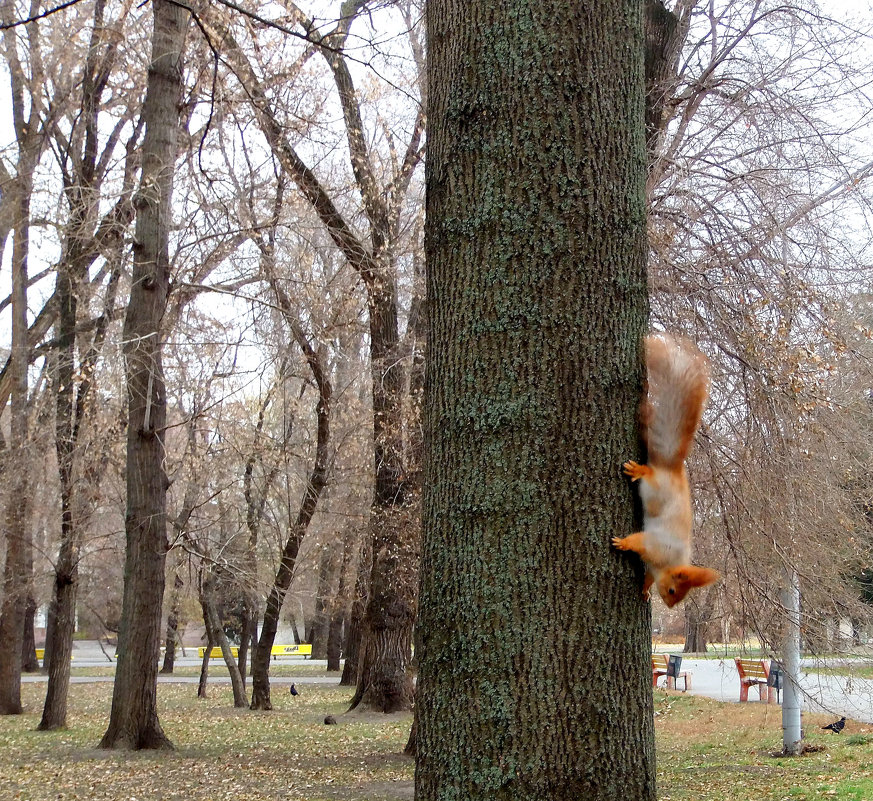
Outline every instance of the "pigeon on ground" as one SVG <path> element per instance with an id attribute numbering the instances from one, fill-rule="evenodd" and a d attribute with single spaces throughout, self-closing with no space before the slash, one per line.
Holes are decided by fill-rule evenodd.
<path id="1" fill-rule="evenodd" d="M 840 733 L 845 726 L 846 719 L 843 715 L 839 720 L 825 726 L 821 727 L 824 730 L 830 730 L 835 733 Z"/>
<path id="2" fill-rule="evenodd" d="M 292 696 L 296 696 L 300 694 L 296 688 L 295 684 L 291 683 L 289 691 Z"/>
<path id="3" fill-rule="evenodd" d="M 327 715 L 324 720 L 324 724 L 327 725 L 337 725 L 337 722 L 334 716 L 330 715 Z"/>

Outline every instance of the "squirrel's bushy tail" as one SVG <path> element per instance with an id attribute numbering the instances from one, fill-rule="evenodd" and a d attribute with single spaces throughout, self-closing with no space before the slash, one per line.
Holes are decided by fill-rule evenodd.
<path id="1" fill-rule="evenodd" d="M 648 449 L 648 463 L 677 470 L 686 458 L 702 415 L 709 391 L 709 361 L 690 340 L 666 334 L 654 334 L 646 338 L 646 359 L 648 375 L 648 392 L 642 406 L 642 427 Z"/>

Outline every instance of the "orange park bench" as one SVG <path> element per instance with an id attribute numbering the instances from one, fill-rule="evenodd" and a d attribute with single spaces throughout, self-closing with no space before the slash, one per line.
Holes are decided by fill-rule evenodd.
<path id="1" fill-rule="evenodd" d="M 755 686 L 759 694 L 759 700 L 774 703 L 774 688 L 768 681 L 770 673 L 770 659 L 743 659 L 736 657 L 735 661 L 740 681 L 740 702 L 748 702 L 749 687 Z M 764 693 L 766 687 L 766 700 Z"/>
<path id="2" fill-rule="evenodd" d="M 676 689 L 676 679 L 683 678 L 685 683 L 684 688 L 686 692 L 691 686 L 691 677 L 692 673 L 689 671 L 680 671 L 682 657 L 677 655 L 659 654 L 651 654 L 652 678 L 652 686 L 657 687 L 658 679 L 662 676 L 666 676 L 666 687 L 672 689 Z"/>

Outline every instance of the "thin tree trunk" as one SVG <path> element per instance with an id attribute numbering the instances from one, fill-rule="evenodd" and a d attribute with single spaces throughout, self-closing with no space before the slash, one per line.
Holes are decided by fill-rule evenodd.
<path id="1" fill-rule="evenodd" d="M 220 647 L 225 664 L 229 672 L 234 698 L 234 707 L 239 708 L 248 708 L 248 700 L 246 696 L 245 688 L 238 665 L 232 653 L 230 644 L 222 626 L 217 609 L 215 589 L 215 577 L 208 571 L 201 588 L 201 604 L 210 642 L 215 642 Z"/>
<path id="2" fill-rule="evenodd" d="M 341 667 L 341 659 L 345 656 L 346 646 L 348 639 L 348 618 L 349 608 L 348 587 L 355 540 L 355 531 L 354 527 L 349 526 L 344 533 L 342 540 L 342 552 L 337 589 L 331 603 L 331 612 L 327 651 L 328 671 L 339 671 Z M 350 685 L 356 683 L 352 681 Z"/>
<path id="3" fill-rule="evenodd" d="M 252 657 L 252 709 L 272 710 L 270 694 L 269 673 L 270 659 L 284 599 L 291 582 L 301 542 L 307 531 L 328 478 L 328 471 L 331 413 L 332 387 L 319 354 L 312 346 L 291 311 L 290 300 L 272 274 L 267 272 L 286 321 L 306 359 L 319 393 L 316 409 L 317 428 L 315 460 L 296 520 L 285 543 L 274 582 L 267 599 L 261 633 Z M 265 267 L 269 270 L 272 265 L 268 259 Z"/>
<path id="4" fill-rule="evenodd" d="M 361 551 L 350 614 L 349 623 L 344 651 L 345 659 L 342 676 L 340 682 L 340 686 L 355 686 L 357 696 L 358 678 L 363 632 L 363 627 L 372 561 L 372 545 L 369 535 L 365 533 L 361 546 Z"/>
<path id="5" fill-rule="evenodd" d="M 38 672 L 40 668 L 39 662 L 36 656 L 36 648 L 34 627 L 37 605 L 32 595 L 28 594 L 25 607 L 22 647 L 22 671 L 30 673 Z M 30 560 L 30 567 L 27 571 L 29 578 L 28 584 L 32 584 L 32 560 Z"/>
<path id="6" fill-rule="evenodd" d="M 685 640 L 683 653 L 704 653 L 708 650 L 707 628 L 712 612 L 712 596 L 709 591 L 699 592 L 697 597 L 689 600 L 684 606 L 685 622 Z"/>
<path id="7" fill-rule="evenodd" d="M 184 584 L 177 572 L 174 577 L 174 582 L 167 622 L 164 659 L 160 674 L 172 674 L 174 669 L 175 654 L 179 635 L 178 631 L 179 621 L 179 610 L 180 592 Z"/>
<path id="8" fill-rule="evenodd" d="M 311 659 L 327 659 L 327 644 L 330 620 L 329 609 L 336 566 L 335 554 L 331 545 L 324 545 L 320 554 L 318 581 L 316 590 L 314 616 L 312 620 L 310 636 L 307 641 L 312 645 Z"/>
<path id="9" fill-rule="evenodd" d="M 0 680 L 0 715 L 22 713 L 20 689 L 25 618 L 28 593 L 27 561 L 30 502 L 28 459 L 26 453 L 28 437 L 27 374 L 29 355 L 27 332 L 27 283 L 30 206 L 34 165 L 28 163 L 34 156 L 23 146 L 20 150 L 19 171 L 16 189 L 19 201 L 12 256 L 12 330 L 10 363 L 12 380 L 9 446 L 5 462 L 7 490 L 5 538 L 6 546 L 2 604 L 0 608 Z"/>
<path id="10" fill-rule="evenodd" d="M 48 673 L 51 662 L 51 657 L 53 650 L 53 641 L 55 624 L 54 619 L 56 615 L 56 603 L 54 597 L 47 610 L 46 631 L 42 669 L 44 673 Z"/>
<path id="11" fill-rule="evenodd" d="M 429 89 L 426 224 L 428 348 L 425 412 L 424 534 L 418 648 L 416 799 L 596 801 L 653 801 L 656 796 L 650 664 L 650 612 L 641 595 L 641 567 L 610 549 L 610 536 L 633 530 L 631 493 L 619 465 L 638 451 L 637 412 L 642 386 L 642 339 L 647 327 L 643 43 L 642 2 L 552 0 L 483 4 L 430 0 L 427 7 Z"/>
<path id="12" fill-rule="evenodd" d="M 206 609 L 204 608 L 201 599 L 201 605 L 203 612 L 204 623 L 206 630 L 206 650 L 201 662 L 201 668 L 198 686 L 197 698 L 207 698 L 208 675 L 212 649 L 215 645 L 212 635 L 211 627 L 209 624 L 209 616 Z"/>
<path id="13" fill-rule="evenodd" d="M 128 396 L 126 554 L 119 653 L 109 725 L 99 745 L 104 748 L 172 748 L 158 721 L 156 697 L 161 615 L 167 542 L 166 496 L 167 480 L 163 467 L 166 402 L 162 362 L 161 323 L 167 304 L 170 270 L 168 246 L 174 166 L 176 157 L 182 83 L 181 58 L 190 15 L 185 8 L 165 0 L 154 0 L 153 49 L 142 116 L 145 122 L 141 184 L 135 200 L 136 220 L 132 285 L 123 334 Z"/>

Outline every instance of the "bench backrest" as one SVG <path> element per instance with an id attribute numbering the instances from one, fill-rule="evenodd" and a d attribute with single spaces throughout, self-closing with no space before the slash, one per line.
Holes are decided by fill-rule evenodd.
<path id="1" fill-rule="evenodd" d="M 769 660 L 759 660 L 735 658 L 735 663 L 738 671 L 741 678 L 749 678 L 767 680 L 769 673 Z"/>
<path id="2" fill-rule="evenodd" d="M 668 666 L 668 655 L 664 654 L 651 654 L 651 665 L 653 670 L 659 670 L 666 671 Z"/>

